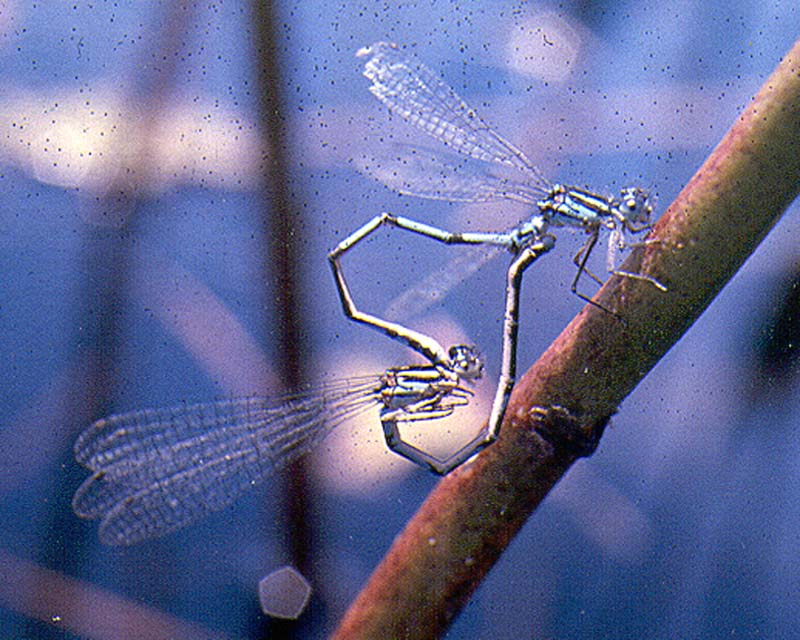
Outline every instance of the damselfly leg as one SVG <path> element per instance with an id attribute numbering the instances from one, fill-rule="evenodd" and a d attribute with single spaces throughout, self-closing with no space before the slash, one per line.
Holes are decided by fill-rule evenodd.
<path id="1" fill-rule="evenodd" d="M 440 458 L 422 450 L 403 439 L 399 429 L 403 422 L 410 422 L 408 412 L 399 414 L 386 407 L 381 416 L 387 446 L 397 453 L 440 474 L 448 473 L 475 455 L 497 438 L 515 378 L 520 292 L 524 271 L 539 257 L 553 248 L 554 238 L 546 234 L 527 244 L 517 253 L 508 271 L 503 328 L 503 345 L 500 376 L 488 422 L 477 435 L 452 455 Z M 370 327 L 412 348 L 427 358 L 445 377 L 448 372 L 459 372 L 460 377 L 470 378 L 465 374 L 475 367 L 470 364 L 470 358 L 452 349 L 446 354 L 441 345 L 432 338 L 402 325 L 359 310 L 356 306 L 342 270 L 341 258 L 358 244 L 382 226 L 394 226 L 448 244 L 473 244 L 472 239 L 479 234 L 454 234 L 404 218 L 384 214 L 374 218 L 342 241 L 328 256 L 345 315 L 352 320 Z M 425 403 L 418 401 L 417 408 L 422 410 L 424 415 L 432 409 Z M 446 398 L 451 401 L 458 397 L 450 395 Z"/>

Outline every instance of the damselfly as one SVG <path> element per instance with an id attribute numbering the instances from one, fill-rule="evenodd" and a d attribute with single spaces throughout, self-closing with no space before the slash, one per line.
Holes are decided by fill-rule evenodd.
<path id="1" fill-rule="evenodd" d="M 73 509 L 79 517 L 101 520 L 99 534 L 104 544 L 129 545 L 173 532 L 233 503 L 245 490 L 312 450 L 328 433 L 348 419 L 377 405 L 388 447 L 413 462 L 443 475 L 474 456 L 496 438 L 514 381 L 519 291 L 524 270 L 540 255 L 553 247 L 549 239 L 533 244 L 519 255 L 509 271 L 501 376 L 488 424 L 466 445 L 442 460 L 403 440 L 400 429 L 403 424 L 445 418 L 469 402 L 472 392 L 468 386 L 482 376 L 483 360 L 475 346 L 457 345 L 446 351 L 437 341 L 420 333 L 359 311 L 354 305 L 338 259 L 364 235 L 347 239 L 329 255 L 346 315 L 407 345 L 428 359 L 428 364 L 389 368 L 381 374 L 335 381 L 309 390 L 276 398 L 250 397 L 124 413 L 98 420 L 79 436 L 74 447 L 76 460 L 93 472 L 73 495 Z"/>
<path id="2" fill-rule="evenodd" d="M 199 404 L 185 404 L 163 409 L 135 411 L 116 415 L 95 422 L 78 439 L 74 447 L 76 459 L 94 473 L 76 491 L 72 504 L 77 516 L 100 520 L 100 539 L 106 544 L 129 545 L 174 531 L 230 504 L 255 483 L 312 450 L 335 427 L 366 410 L 378 405 L 386 433 L 394 432 L 400 423 L 445 417 L 468 402 L 472 391 L 463 385 L 481 377 L 483 362 L 475 347 L 460 345 L 451 348 L 446 363 L 390 368 L 381 374 L 337 381 L 299 393 L 274 399 L 249 397 Z"/>
<path id="3" fill-rule="evenodd" d="M 357 56 L 366 58 L 363 74 L 372 82 L 370 90 L 390 111 L 446 146 L 451 152 L 400 144 L 394 156 L 360 161 L 360 168 L 399 193 L 430 199 L 465 202 L 486 202 L 508 199 L 536 207 L 534 214 L 510 231 L 495 233 L 453 233 L 399 216 L 386 215 L 380 218 L 380 224 L 398 227 L 451 244 L 489 245 L 507 249 L 514 253 L 542 236 L 552 227 L 570 227 L 585 230 L 589 237 L 573 259 L 578 268 L 570 290 L 588 303 L 598 305 L 577 289 L 580 277 L 584 272 L 601 285 L 601 280 L 587 269 L 587 261 L 603 228 L 610 231 L 606 266 L 611 274 L 646 281 L 662 290 L 667 288 L 651 276 L 616 269 L 618 252 L 628 246 L 626 233 L 638 234 L 650 229 L 653 208 L 647 191 L 638 187 L 624 187 L 618 197 L 598 195 L 588 189 L 549 182 L 520 150 L 497 133 L 442 80 L 422 63 L 408 56 L 393 43 L 379 42 L 357 51 Z M 404 307 L 429 304 L 444 294 L 455 278 L 437 273 L 391 304 L 388 315 L 396 318 Z M 464 278 L 486 261 L 472 258 L 469 262 L 463 260 L 458 263 L 459 277 Z M 509 178 L 494 170 L 503 168 L 516 172 L 516 177 Z"/>

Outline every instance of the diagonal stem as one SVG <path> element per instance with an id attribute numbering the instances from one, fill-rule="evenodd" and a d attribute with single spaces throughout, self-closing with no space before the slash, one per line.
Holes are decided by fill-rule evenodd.
<path id="1" fill-rule="evenodd" d="M 800 190 L 800 41 L 789 52 L 738 120 L 655 226 L 654 241 L 634 251 L 624 270 L 649 275 L 668 286 L 667 293 L 629 278 L 611 278 L 594 300 L 626 318 L 624 329 L 613 315 L 587 305 L 519 382 L 512 397 L 499 440 L 472 463 L 443 478 L 406 526 L 344 617 L 333 637 L 338 639 L 383 638 L 435 638 L 441 636 L 530 515 L 576 458 L 591 451 L 610 415 L 657 362 L 676 343 L 759 244 Z"/>

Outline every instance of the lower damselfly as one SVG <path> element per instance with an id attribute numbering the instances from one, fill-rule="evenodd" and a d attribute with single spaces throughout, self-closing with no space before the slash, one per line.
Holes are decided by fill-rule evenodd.
<path id="1" fill-rule="evenodd" d="M 436 473 L 446 474 L 470 459 L 497 438 L 515 376 L 519 292 L 524 271 L 536 258 L 553 248 L 549 236 L 527 247 L 513 262 L 508 273 L 501 373 L 489 420 L 476 436 L 450 456 L 439 458 L 402 439 L 402 425 L 445 418 L 468 404 L 473 393 L 469 386 L 483 375 L 484 361 L 475 346 L 459 345 L 446 349 L 429 336 L 358 310 L 346 283 L 339 259 L 368 234 L 350 235 L 329 256 L 345 313 L 353 320 L 369 326 L 410 347 L 426 359 L 427 364 L 392 367 L 379 374 L 337 380 L 288 395 L 276 397 L 247 397 L 120 413 L 96 421 L 79 436 L 74 446 L 76 460 L 92 472 L 77 490 L 72 501 L 74 512 L 83 518 L 100 520 L 99 535 L 102 542 L 112 545 L 129 545 L 171 533 L 231 504 L 247 490 L 315 448 L 335 427 L 371 408 L 378 407 L 387 446 L 396 453 Z"/>
<path id="2" fill-rule="evenodd" d="M 314 449 L 331 430 L 350 418 L 374 407 L 380 407 L 382 421 L 395 427 L 399 423 L 445 417 L 468 402 L 472 392 L 464 385 L 480 377 L 483 363 L 475 348 L 462 345 L 451 348 L 452 359 L 444 365 L 429 365 L 389 368 L 381 374 L 335 381 L 301 392 L 276 398 L 248 397 L 122 413 L 98 420 L 79 436 L 74 448 L 76 459 L 93 473 L 77 490 L 72 503 L 75 513 L 81 517 L 101 520 L 99 535 L 104 544 L 129 545 L 174 531 L 234 502 L 245 490 Z"/>

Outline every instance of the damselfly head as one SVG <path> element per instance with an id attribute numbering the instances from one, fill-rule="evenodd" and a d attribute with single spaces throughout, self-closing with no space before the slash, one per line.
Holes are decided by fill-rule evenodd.
<path id="1" fill-rule="evenodd" d="M 628 187 L 622 189 L 620 194 L 619 211 L 621 215 L 621 219 L 627 227 L 645 225 L 650 222 L 650 218 L 653 212 L 653 205 L 649 193 L 645 190 L 638 187 Z"/>
<path id="2" fill-rule="evenodd" d="M 453 371 L 461 378 L 468 380 L 475 380 L 480 379 L 483 373 L 484 363 L 483 358 L 476 346 L 464 345 L 455 345 L 450 348 L 448 353 Z"/>

